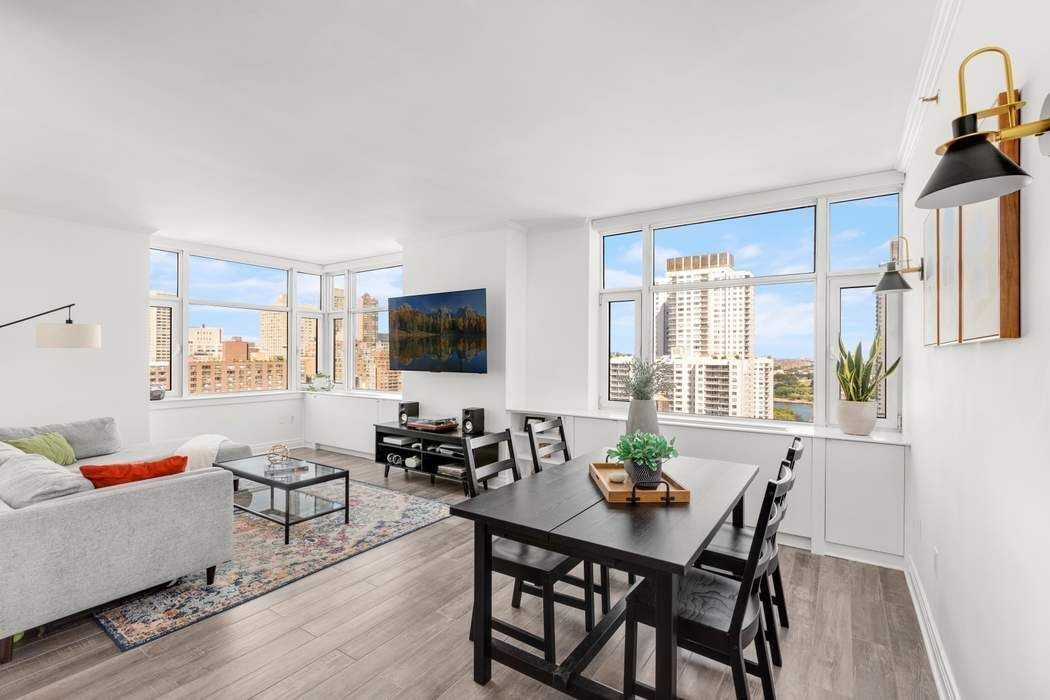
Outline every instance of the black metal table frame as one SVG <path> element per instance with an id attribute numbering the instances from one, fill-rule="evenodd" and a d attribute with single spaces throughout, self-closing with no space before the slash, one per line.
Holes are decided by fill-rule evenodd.
<path id="1" fill-rule="evenodd" d="M 498 536 L 530 544 L 632 573 L 651 581 L 655 591 L 656 629 L 655 669 L 656 689 L 636 680 L 636 692 L 644 697 L 673 698 L 676 694 L 677 660 L 677 574 L 627 563 L 612 557 L 598 555 L 592 548 L 579 548 L 560 543 L 532 541 L 518 533 L 475 520 L 474 603 L 476 612 L 474 633 L 474 681 L 484 686 L 491 678 L 491 665 L 493 660 L 576 698 L 611 700 L 624 697 L 621 691 L 586 677 L 581 674 L 625 620 L 627 595 L 623 596 L 600 621 L 573 649 L 561 664 L 551 664 L 541 657 L 501 640 L 492 638 L 492 537 Z M 744 500 L 742 495 L 732 508 L 732 521 L 735 527 L 744 527 Z M 640 579 L 630 590 L 642 584 Z"/>
<path id="2" fill-rule="evenodd" d="M 331 474 L 295 482 L 282 482 L 264 477 L 230 466 L 230 462 L 218 462 L 213 465 L 230 471 L 236 478 L 233 490 L 237 490 L 237 482 L 242 479 L 269 487 L 271 507 L 274 503 L 274 488 L 285 492 L 284 519 L 282 519 L 233 502 L 234 508 L 283 526 L 284 530 L 284 544 L 290 544 L 290 527 L 318 518 L 344 511 L 344 524 L 349 524 L 349 470 L 304 459 L 314 465 L 338 470 L 342 473 Z M 305 517 L 299 517 L 294 523 L 290 521 L 289 502 L 292 493 L 307 487 L 336 480 L 344 479 L 344 502 L 341 508 L 337 508 L 321 513 Z M 330 503 L 338 503 L 338 501 L 311 494 L 308 495 Z"/>

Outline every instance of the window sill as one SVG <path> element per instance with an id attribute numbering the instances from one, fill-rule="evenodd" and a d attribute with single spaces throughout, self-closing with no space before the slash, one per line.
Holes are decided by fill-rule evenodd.
<path id="1" fill-rule="evenodd" d="M 658 414 L 658 421 L 661 426 L 667 426 L 779 435 L 798 435 L 803 437 L 906 446 L 910 444 L 908 437 L 903 433 L 895 430 L 877 429 L 869 436 L 848 435 L 836 426 L 819 426 L 808 423 L 778 421 L 718 420 L 702 417 L 691 417 L 663 414 Z M 614 409 L 602 409 L 559 411 L 532 409 L 509 408 L 507 412 L 531 415 L 556 415 L 622 421 L 626 421 L 627 412 Z"/>
<path id="2" fill-rule="evenodd" d="M 150 401 L 149 406 L 151 411 L 173 410 L 214 405 L 230 405 L 279 401 L 296 400 L 300 399 L 304 392 L 299 390 L 285 390 L 281 391 L 253 392 L 199 395 L 184 397 L 175 396 L 166 398 L 159 401 Z"/>
<path id="3" fill-rule="evenodd" d="M 360 398 L 381 399 L 395 401 L 402 401 L 402 394 L 396 393 L 359 390 L 333 390 L 328 392 L 316 391 L 303 391 L 302 393 L 308 397 L 322 396 L 327 397 Z"/>

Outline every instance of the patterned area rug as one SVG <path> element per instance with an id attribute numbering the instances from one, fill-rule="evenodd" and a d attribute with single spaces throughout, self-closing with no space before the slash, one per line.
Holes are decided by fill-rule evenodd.
<path id="1" fill-rule="evenodd" d="M 449 511 L 447 504 L 352 480 L 350 484 L 350 524 L 345 526 L 342 512 L 324 516 L 292 527 L 290 545 L 283 544 L 283 527 L 248 513 L 236 511 L 234 521 L 233 560 L 219 567 L 214 585 L 207 586 L 203 570 L 184 577 L 171 586 L 118 602 L 95 613 L 96 620 L 122 651 L 136 647 L 253 599 L 368 550 L 448 517 Z M 303 490 L 342 502 L 344 484 L 340 479 Z M 249 485 L 242 480 L 242 489 Z"/>

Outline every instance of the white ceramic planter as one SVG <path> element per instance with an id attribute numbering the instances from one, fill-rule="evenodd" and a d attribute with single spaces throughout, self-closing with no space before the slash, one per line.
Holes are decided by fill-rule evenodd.
<path id="1" fill-rule="evenodd" d="M 876 426 L 876 403 L 872 401 L 860 402 L 840 400 L 838 406 L 838 422 L 843 432 L 853 435 L 870 435 Z"/>
<path id="2" fill-rule="evenodd" d="M 630 402 L 625 432 L 630 433 L 639 431 L 656 435 L 660 435 L 655 400 L 648 400 L 632 399 Z"/>

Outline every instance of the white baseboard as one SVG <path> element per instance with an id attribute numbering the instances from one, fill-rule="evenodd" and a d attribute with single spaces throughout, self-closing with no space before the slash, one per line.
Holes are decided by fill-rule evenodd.
<path id="1" fill-rule="evenodd" d="M 809 551 L 819 556 L 831 556 L 899 570 L 905 570 L 905 563 L 903 557 L 864 549 L 831 543 L 825 543 L 825 548 L 823 552 L 814 552 L 812 539 L 804 536 L 781 532 L 778 536 L 778 542 L 785 545 Z"/>
<path id="2" fill-rule="evenodd" d="M 254 455 L 264 454 L 268 452 L 270 448 L 276 444 L 282 444 L 291 449 L 308 446 L 301 437 L 281 439 L 259 443 L 255 443 L 250 445 L 251 450 Z"/>
<path id="3" fill-rule="evenodd" d="M 931 665 L 931 669 L 937 688 L 939 696 L 947 700 L 956 700 L 960 697 L 941 638 L 931 611 L 926 593 L 914 562 L 909 554 L 906 560 L 907 565 L 905 569 L 906 578 L 918 618 L 921 631 Z"/>
<path id="4" fill-rule="evenodd" d="M 302 446 L 304 446 L 319 450 L 323 450 L 345 455 L 357 457 L 371 461 L 376 457 L 373 453 L 368 453 L 317 443 L 307 443 Z"/>

